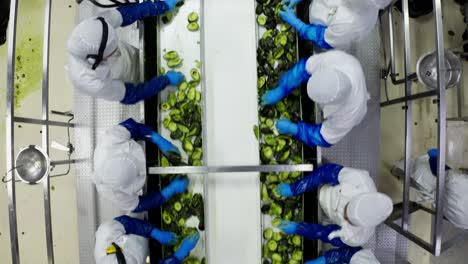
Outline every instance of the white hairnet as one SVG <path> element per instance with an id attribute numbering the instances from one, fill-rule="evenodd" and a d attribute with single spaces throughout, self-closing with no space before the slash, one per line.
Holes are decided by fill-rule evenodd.
<path id="1" fill-rule="evenodd" d="M 325 117 L 336 111 L 339 106 L 349 97 L 352 86 L 350 79 L 343 73 L 333 68 L 323 67 L 314 72 L 308 82 L 307 88 L 307 92 L 310 99 L 322 106 Z"/>
<path id="2" fill-rule="evenodd" d="M 102 166 L 99 171 L 101 174 L 99 178 L 100 183 L 109 186 L 114 190 L 119 190 L 126 193 L 131 194 L 136 193 L 141 190 L 146 180 L 145 175 L 140 173 L 139 162 L 131 155 L 120 155 L 112 157 L 102 164 Z"/>
<path id="3" fill-rule="evenodd" d="M 367 193 L 359 195 L 353 198 L 349 203 L 347 207 L 347 214 L 348 218 L 353 225 L 361 226 L 366 227 L 374 227 L 379 225 L 389 217 L 393 210 L 393 203 L 391 199 L 387 196 L 381 193 L 374 192 L 376 193 Z"/>
<path id="4" fill-rule="evenodd" d="M 355 254 L 353 256 L 350 261 L 350 264 L 380 264 L 380 263 L 370 249 L 363 249 L 361 250 Z"/>
<path id="5" fill-rule="evenodd" d="M 79 59 L 86 60 L 88 55 L 98 54 L 99 48 L 102 40 L 103 34 L 103 26 L 101 22 L 94 17 L 85 20 L 76 26 L 71 35 L 68 41 L 67 46 L 68 52 L 74 56 Z M 113 27 L 106 22 L 108 26 L 108 38 L 106 47 L 104 51 L 104 58 L 110 55 L 118 48 L 118 41 L 117 36 Z"/>
<path id="6" fill-rule="evenodd" d="M 127 264 L 139 264 L 144 263 L 148 254 L 148 240 L 144 237 L 133 235 L 126 235 L 124 227 L 118 221 L 112 220 L 101 224 L 96 232 L 96 237 L 94 253 L 96 263 L 101 264 L 117 264 L 117 259 L 114 254 L 108 255 L 106 253 L 106 249 L 114 243 L 121 247 L 123 253 Z"/>

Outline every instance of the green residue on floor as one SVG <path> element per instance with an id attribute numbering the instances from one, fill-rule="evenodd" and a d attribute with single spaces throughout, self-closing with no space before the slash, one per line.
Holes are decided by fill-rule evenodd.
<path id="1" fill-rule="evenodd" d="M 41 88 L 42 72 L 42 39 L 41 35 L 25 34 L 18 40 L 16 48 L 15 83 L 14 104 L 15 110 L 21 107 L 22 101 L 29 95 Z"/>

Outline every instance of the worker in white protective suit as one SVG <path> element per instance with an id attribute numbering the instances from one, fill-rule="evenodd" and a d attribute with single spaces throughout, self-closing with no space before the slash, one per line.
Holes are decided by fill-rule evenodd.
<path id="1" fill-rule="evenodd" d="M 312 41 L 318 46 L 323 49 L 339 49 L 343 50 L 348 49 L 353 42 L 361 40 L 367 36 L 374 28 L 378 19 L 379 10 L 388 6 L 392 0 L 315 0 L 310 4 L 309 11 L 309 24 L 302 22 L 295 14 L 293 10 L 296 4 L 303 0 L 283 0 L 283 4 L 287 5 L 286 11 L 280 11 L 280 17 L 287 23 L 296 29 L 300 37 L 306 40 Z"/>
<path id="2" fill-rule="evenodd" d="M 281 76 L 278 86 L 262 96 L 262 103 L 263 107 L 277 103 L 286 97 L 303 83 L 307 81 L 307 91 L 309 98 L 319 105 L 322 110 L 325 121 L 321 124 L 313 125 L 302 122 L 297 124 L 285 119 L 280 119 L 276 125 L 280 133 L 290 135 L 310 146 L 330 147 L 337 143 L 357 125 L 362 121 L 367 112 L 367 102 L 370 98 L 367 90 L 365 77 L 360 63 L 356 58 L 342 51 L 335 50 L 311 56 L 307 59 L 302 59 L 290 70 Z"/>
<path id="3" fill-rule="evenodd" d="M 180 72 L 170 71 L 165 75 L 154 78 L 147 82 L 135 84 L 136 74 L 138 67 L 138 54 L 136 49 L 128 44 L 119 41 L 116 32 L 117 27 L 123 27 L 131 24 L 138 20 L 163 14 L 173 9 L 179 0 L 168 0 L 164 1 L 150 1 L 124 6 L 103 12 L 96 17 L 87 18 L 75 27 L 68 41 L 67 47 L 68 53 L 68 62 L 67 69 L 70 80 L 77 90 L 87 95 L 111 101 L 116 101 L 126 104 L 133 104 L 157 94 L 166 87 L 170 85 L 177 86 L 183 81 L 184 77 Z"/>
<path id="4" fill-rule="evenodd" d="M 286 197 L 298 196 L 308 191 L 313 191 L 319 188 L 319 199 L 320 205 L 326 216 L 332 224 L 326 225 L 282 221 L 279 227 L 286 233 L 299 235 L 311 240 L 319 239 L 338 248 L 327 252 L 320 258 L 306 263 L 316 263 L 331 264 L 340 263 L 363 264 L 379 263 L 371 251 L 360 248 L 375 234 L 375 228 L 386 220 L 393 211 L 393 203 L 389 197 L 376 191 L 376 187 L 368 172 L 363 170 L 348 168 L 335 164 L 324 164 L 305 177 L 291 184 L 283 183 L 278 185 L 277 190 L 280 195 Z"/>
<path id="5" fill-rule="evenodd" d="M 443 211 L 444 217 L 458 228 L 468 229 L 468 197 L 466 194 L 468 191 L 468 175 L 446 166 L 445 183 L 445 196 L 443 200 Z M 412 162 L 411 177 L 414 186 L 419 193 L 423 195 L 423 201 L 433 202 L 435 198 L 437 186 L 437 164 L 438 152 L 436 149 L 432 149 L 425 155 L 419 157 Z M 397 165 L 403 172 L 403 161 L 401 164 Z"/>
<path id="6" fill-rule="evenodd" d="M 160 231 L 148 222 L 126 216 L 122 216 L 116 218 L 111 221 L 101 224 L 96 233 L 95 249 L 94 256 L 97 264 L 142 264 L 147 263 L 148 249 L 148 238 L 154 239 L 164 245 L 172 244 L 176 243 L 176 239 L 175 235 L 169 232 Z M 159 262 L 161 264 L 181 264 L 185 258 L 189 255 L 192 249 L 196 246 L 199 239 L 198 232 L 185 238 L 175 253 L 169 257 Z"/>
<path id="7" fill-rule="evenodd" d="M 95 170 L 93 180 L 100 195 L 122 210 L 130 212 L 138 213 L 159 207 L 176 194 L 186 191 L 189 181 L 187 178 L 177 178 L 166 187 L 159 192 L 150 193 L 143 195 L 142 190 L 146 182 L 146 162 L 144 150 L 135 140 L 146 140 L 157 145 L 162 153 L 171 159 L 175 156 L 180 157 L 178 149 L 148 126 L 136 122 L 131 118 L 120 124 L 107 129 L 99 140 L 95 150 L 94 161 Z"/>

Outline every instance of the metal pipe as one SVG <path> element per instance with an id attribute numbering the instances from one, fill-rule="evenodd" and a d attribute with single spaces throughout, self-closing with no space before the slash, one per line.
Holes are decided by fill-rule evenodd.
<path id="1" fill-rule="evenodd" d="M 386 222 L 387 225 L 396 231 L 401 235 L 402 235 L 416 244 L 422 248 L 428 251 L 428 252 L 432 252 L 432 245 L 431 245 L 423 240 L 417 236 L 408 231 L 401 228 L 401 226 L 392 222 Z"/>
<path id="2" fill-rule="evenodd" d="M 404 231 L 408 231 L 409 225 L 409 205 L 410 199 L 409 194 L 410 190 L 411 168 L 411 157 L 412 115 L 412 101 L 408 101 L 404 104 L 406 105 L 405 112 L 406 112 L 405 119 L 405 176 L 404 180 L 403 201 L 403 216 L 402 220 L 401 227 Z M 402 0 L 403 7 L 404 21 L 404 46 L 405 74 L 405 79 L 410 75 L 411 59 L 411 48 L 409 10 L 409 0 Z M 411 96 L 411 91 L 412 83 L 410 80 L 406 80 L 405 85 L 405 97 Z"/>
<path id="3" fill-rule="evenodd" d="M 438 87 L 439 99 L 438 128 L 439 132 L 438 139 L 438 172 L 437 183 L 436 206 L 435 224 L 433 224 L 433 251 L 435 256 L 439 256 L 441 252 L 442 242 L 443 209 L 443 201 L 445 189 L 445 177 L 446 155 L 446 79 L 445 74 L 446 70 L 445 65 L 445 55 L 443 23 L 441 0 L 433 0 L 435 17 L 437 54 Z"/>
<path id="4" fill-rule="evenodd" d="M 49 82 L 50 38 L 51 10 L 52 0 L 48 0 L 45 2 L 44 17 L 44 28 L 43 51 L 42 80 L 42 118 L 45 123 L 42 126 L 42 147 L 47 154 L 50 155 L 49 146 L 49 126 L 47 123 L 49 120 Z M 48 174 L 43 181 L 44 209 L 46 241 L 48 264 L 54 264 L 54 255 L 53 242 L 52 223 L 50 194 L 50 181 Z"/>
<path id="5" fill-rule="evenodd" d="M 149 175 L 170 174 L 198 174 L 221 173 L 236 173 L 259 172 L 263 172 L 267 173 L 276 172 L 309 172 L 314 170 L 314 166 L 310 164 L 304 164 L 300 165 L 270 165 L 248 166 L 211 166 L 191 167 L 187 166 L 183 167 L 153 167 L 149 168 Z"/>
<path id="6" fill-rule="evenodd" d="M 47 120 L 30 118 L 18 117 L 14 117 L 14 122 L 19 123 L 33 124 L 40 125 L 56 126 L 63 127 L 75 127 L 75 124 L 66 122 L 53 121 Z"/>
<path id="7" fill-rule="evenodd" d="M 10 24 L 8 32 L 8 45 L 7 80 L 6 109 L 6 170 L 12 172 L 12 179 L 14 179 L 14 120 L 13 121 L 14 113 L 14 97 L 15 63 L 16 57 L 15 52 L 16 44 L 17 12 L 18 0 L 11 0 L 10 9 L 10 19 L 9 17 Z M 11 180 L 7 185 L 9 217 L 10 237 L 12 261 L 13 264 L 19 264 L 20 260 L 19 251 L 17 225 L 16 204 L 15 181 Z"/>
<path id="8" fill-rule="evenodd" d="M 213 263 L 210 249 L 212 243 L 210 238 L 211 230 L 211 226 L 209 214 L 209 205 L 207 204 L 210 199 L 209 184 L 210 186 L 210 179 L 209 175 L 205 174 L 203 182 L 203 193 L 204 199 L 206 206 L 204 206 L 205 226 L 205 254 L 208 264 Z M 206 90 L 206 63 L 202 63 L 201 73 L 204 78 L 202 78 L 201 86 L 201 90 L 203 99 L 202 110 L 202 140 L 203 138 L 202 145 L 204 151 L 203 160 L 203 164 L 208 165 L 208 146 L 207 133 L 207 121 L 208 117 L 207 110 L 207 104 L 208 100 Z M 200 0 L 200 19 L 201 23 L 200 38 L 200 60 L 204 62 L 206 61 L 205 48 L 205 0 Z"/>
<path id="9" fill-rule="evenodd" d="M 438 95 L 436 90 L 431 90 L 429 91 L 428 91 L 412 95 L 399 98 L 380 103 L 381 108 L 382 107 L 384 107 L 401 103 L 408 102 L 419 99 L 429 97 Z"/>
<path id="10" fill-rule="evenodd" d="M 65 160 L 55 161 L 51 161 L 51 166 L 57 166 L 62 165 L 75 164 L 85 162 L 91 161 L 88 159 L 72 159 L 70 160 Z"/>
<path id="11" fill-rule="evenodd" d="M 391 76 L 393 79 L 394 74 L 396 71 L 395 60 L 394 41 L 394 33 L 393 14 L 393 6 L 392 6 L 388 8 L 388 15 L 389 31 L 390 51 L 390 62 Z"/>

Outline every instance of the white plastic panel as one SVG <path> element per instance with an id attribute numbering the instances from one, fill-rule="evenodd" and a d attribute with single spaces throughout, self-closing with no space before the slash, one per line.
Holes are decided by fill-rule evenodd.
<path id="1" fill-rule="evenodd" d="M 260 164 L 258 143 L 252 129 L 258 122 L 257 97 L 255 11 L 254 1 L 204 0 L 204 66 L 207 73 L 205 77 L 206 128 L 206 161 L 208 166 L 225 165 L 256 165 Z M 237 264 L 242 263 L 260 263 L 261 257 L 260 189 L 258 174 L 246 173 L 242 174 L 209 174 L 208 202 L 208 233 L 209 263 Z"/>

